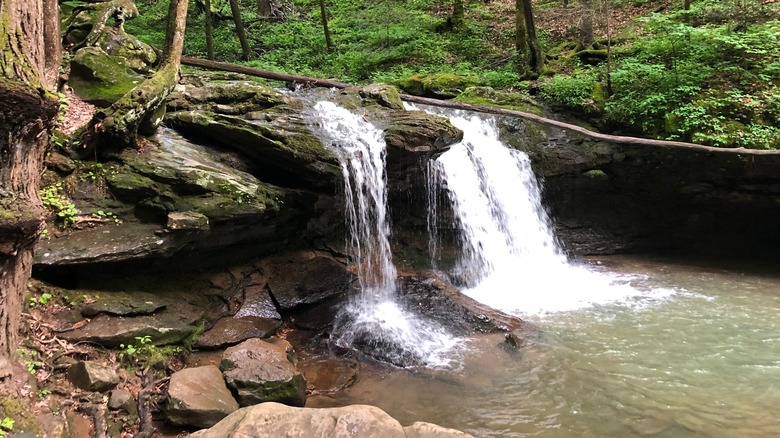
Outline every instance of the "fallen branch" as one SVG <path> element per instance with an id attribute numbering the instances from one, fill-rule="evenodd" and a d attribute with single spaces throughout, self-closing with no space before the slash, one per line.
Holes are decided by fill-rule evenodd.
<path id="1" fill-rule="evenodd" d="M 763 155 L 775 155 L 780 154 L 780 150 L 759 150 L 740 148 L 722 148 L 678 141 L 669 141 L 627 136 L 609 135 L 588 130 L 579 126 L 546 118 L 530 113 L 488 106 L 474 105 L 446 100 L 440 100 L 405 94 L 401 94 L 400 98 L 404 101 L 428 105 L 513 117 L 531 121 L 547 126 L 551 126 L 570 131 L 595 140 L 631 145 L 639 145 L 666 148 L 685 148 L 717 153 L 729 153 Z M 324 79 L 281 73 L 234 64 L 205 60 L 198 58 L 182 56 L 181 63 L 202 68 L 234 72 L 276 80 L 311 86 L 336 88 L 342 89 L 353 85 L 345 83 Z"/>

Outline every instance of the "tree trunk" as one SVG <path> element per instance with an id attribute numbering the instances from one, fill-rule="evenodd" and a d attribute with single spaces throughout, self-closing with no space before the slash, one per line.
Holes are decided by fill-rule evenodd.
<path id="1" fill-rule="evenodd" d="M 158 110 L 178 82 L 178 74 L 183 48 L 188 0 L 170 0 L 165 48 L 159 70 L 150 78 L 131 90 L 107 109 L 97 113 L 87 127 L 85 133 L 86 137 L 81 144 L 88 144 L 94 147 L 121 147 L 136 146 L 139 126 L 144 122 L 156 127 L 161 120 L 148 121 L 155 114 L 159 116 Z"/>
<path id="2" fill-rule="evenodd" d="M 527 35 L 525 13 L 524 4 L 524 0 L 515 0 L 515 29 L 516 31 L 515 46 L 518 58 L 518 72 L 521 77 L 525 77 L 528 75 L 529 59 L 529 47 Z"/>
<path id="3" fill-rule="evenodd" d="M 327 13 L 325 4 L 325 0 L 319 0 L 319 5 L 320 7 L 322 24 L 326 43 L 326 51 L 330 53 L 333 49 L 333 45 L 328 25 Z"/>
<path id="4" fill-rule="evenodd" d="M 241 20 L 240 11 L 237 0 L 229 0 L 231 11 L 236 28 L 236 32 L 240 42 L 242 49 L 242 60 L 249 60 L 251 54 L 251 50 L 249 45 L 246 31 Z"/>
<path id="5" fill-rule="evenodd" d="M 582 9 L 579 33 L 578 51 L 588 49 L 593 47 L 595 41 L 593 31 L 593 10 L 591 0 L 580 0 Z"/>
<path id="6" fill-rule="evenodd" d="M 525 24 L 527 35 L 527 39 L 530 52 L 529 64 L 532 70 L 537 74 L 541 73 L 544 64 L 544 60 L 541 48 L 536 31 L 535 22 L 531 0 L 522 0 L 523 12 L 525 20 Z"/>
<path id="7" fill-rule="evenodd" d="M 464 7 L 463 0 L 453 0 L 453 6 L 452 23 L 455 28 L 459 27 L 463 25 L 464 21 Z"/>
<path id="8" fill-rule="evenodd" d="M 58 102 L 48 90 L 53 90 L 54 78 L 46 74 L 53 62 L 53 57 L 45 51 L 47 42 L 59 39 L 59 35 L 47 35 L 52 29 L 52 25 L 45 22 L 44 17 L 58 16 L 56 2 L 40 0 L 2 0 L 0 4 L 0 104 L 0 215 L 0 378 L 9 376 L 11 364 L 16 355 L 19 322 L 23 298 L 32 268 L 33 249 L 43 227 L 43 210 L 38 192 L 44 154 L 58 108 Z"/>
<path id="9" fill-rule="evenodd" d="M 684 10 L 690 10 L 691 0 L 684 0 Z"/>
<path id="10" fill-rule="evenodd" d="M 272 13 L 271 0 L 257 0 L 257 12 L 258 16 L 263 17 L 270 17 Z"/>
<path id="11" fill-rule="evenodd" d="M 205 0 L 205 25 L 206 39 L 207 59 L 214 60 L 213 30 L 213 18 L 211 8 L 211 0 Z"/>

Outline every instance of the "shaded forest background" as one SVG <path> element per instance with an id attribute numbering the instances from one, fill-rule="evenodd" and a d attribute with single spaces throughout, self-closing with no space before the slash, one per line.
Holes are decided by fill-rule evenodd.
<path id="1" fill-rule="evenodd" d="M 206 2 L 212 14 L 214 59 L 240 63 L 261 68 L 356 83 L 390 82 L 413 94 L 421 81 L 427 85 L 423 92 L 443 90 L 449 98 L 470 86 L 487 86 L 517 94 L 505 107 L 531 98 L 561 112 L 569 112 L 606 131 L 719 146 L 770 149 L 780 146 L 780 3 L 773 0 L 539 0 L 532 3 L 545 65 L 538 72 L 529 72 L 520 64 L 516 49 L 515 8 L 521 1 L 357 0 L 235 0 L 248 41 L 242 51 L 229 0 L 201 1 L 190 3 L 184 54 L 206 58 Z M 167 5 L 151 0 L 137 0 L 140 16 L 126 23 L 127 30 L 153 46 L 163 47 Z M 322 10 L 327 20 L 330 45 L 323 31 Z M 484 104 L 484 94 L 471 97 Z"/>

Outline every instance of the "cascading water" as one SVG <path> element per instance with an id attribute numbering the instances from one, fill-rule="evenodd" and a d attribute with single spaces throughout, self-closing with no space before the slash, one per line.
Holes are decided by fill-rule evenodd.
<path id="1" fill-rule="evenodd" d="M 569 263 L 556 242 L 548 216 L 542 206 L 539 186 L 531 168 L 528 155 L 508 147 L 499 140 L 495 119 L 463 112 L 427 109 L 449 117 L 452 124 L 464 131 L 464 139 L 431 163 L 431 185 L 443 185 L 446 189 L 460 233 L 461 257 L 451 274 L 453 281 L 463 286 L 466 294 L 497 309 L 526 316 L 539 313 L 574 309 L 595 304 L 618 301 L 641 293 L 622 281 L 592 272 L 582 267 Z M 430 217 L 432 248 L 436 248 L 435 217 Z M 430 208 L 431 214 L 436 215 L 436 208 Z M 434 186 L 428 193 L 438 193 Z M 429 200 L 436 202 L 435 196 L 429 195 Z"/>
<path id="2" fill-rule="evenodd" d="M 417 364 L 433 366 L 446 365 L 445 353 L 459 342 L 441 328 L 404 309 L 396 300 L 396 269 L 393 263 L 390 245 L 390 228 L 387 212 L 387 189 L 385 169 L 385 145 L 383 132 L 359 116 L 331 102 L 318 102 L 314 109 L 319 113 L 326 137 L 339 154 L 345 182 L 346 213 L 349 235 L 349 244 L 358 272 L 360 293 L 341 314 L 334 330 L 335 342 L 340 346 L 357 348 L 369 354 L 399 365 Z"/>

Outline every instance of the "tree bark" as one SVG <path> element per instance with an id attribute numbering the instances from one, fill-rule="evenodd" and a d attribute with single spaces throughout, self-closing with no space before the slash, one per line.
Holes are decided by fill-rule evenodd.
<path id="1" fill-rule="evenodd" d="M 270 17 L 272 13 L 271 0 L 257 0 L 257 12 L 258 16 L 263 17 Z"/>
<path id="2" fill-rule="evenodd" d="M 593 9 L 591 0 L 580 0 L 580 2 L 582 9 L 579 33 L 578 51 L 588 49 L 593 47 L 595 41 L 593 31 Z"/>
<path id="3" fill-rule="evenodd" d="M 46 35 L 46 31 L 52 31 L 51 23 L 46 24 L 43 18 L 49 15 L 57 16 L 56 3 L 40 0 L 2 0 L 0 4 L 0 104 L 0 225 L 0 378 L 7 377 L 16 354 L 19 321 L 23 298 L 32 267 L 33 248 L 43 228 L 43 210 L 38 192 L 44 154 L 58 109 L 58 102 L 51 93 L 55 78 L 45 74 L 53 61 L 45 51 L 47 42 L 59 36 Z"/>
<path id="4" fill-rule="evenodd" d="M 518 57 L 518 72 L 522 78 L 528 74 L 529 60 L 529 48 L 527 36 L 525 13 L 524 4 L 524 0 L 515 0 L 515 29 L 516 33 L 515 42 L 515 47 Z"/>
<path id="5" fill-rule="evenodd" d="M 528 35 L 528 41 L 530 49 L 531 58 L 530 59 L 530 65 L 534 72 L 541 73 L 544 64 L 544 60 L 540 44 L 538 38 L 536 30 L 535 22 L 531 0 L 523 0 L 524 13 L 526 22 L 526 28 Z"/>
<path id="6" fill-rule="evenodd" d="M 455 28 L 459 27 L 463 25 L 464 21 L 464 7 L 463 0 L 453 0 L 453 6 L 452 23 Z"/>
<path id="7" fill-rule="evenodd" d="M 206 46 L 207 52 L 207 59 L 214 60 L 213 28 L 213 18 L 211 8 L 211 0 L 204 0 L 205 6 L 204 5 L 205 12 L 204 14 L 205 18 Z"/>
<path id="8" fill-rule="evenodd" d="M 320 7 L 322 24 L 326 43 L 326 51 L 330 53 L 333 49 L 333 45 L 330 32 L 329 30 L 325 0 L 319 0 L 319 5 Z"/>
<path id="9" fill-rule="evenodd" d="M 107 109 L 97 113 L 87 127 L 85 134 L 86 138 L 81 144 L 89 144 L 93 147 L 127 147 L 136 145 L 139 127 L 143 123 L 156 127 L 161 120 L 148 121 L 149 117 L 156 114 L 160 117 L 157 110 L 164 102 L 177 83 L 183 48 L 188 0 L 170 0 L 165 47 L 160 68 L 153 76 L 131 90 Z"/>
<path id="10" fill-rule="evenodd" d="M 249 60 L 251 54 L 251 50 L 249 45 L 246 31 L 244 27 L 241 19 L 240 10 L 238 5 L 237 0 L 229 0 L 231 11 L 236 28 L 236 32 L 240 42 L 242 49 L 242 60 Z"/>

